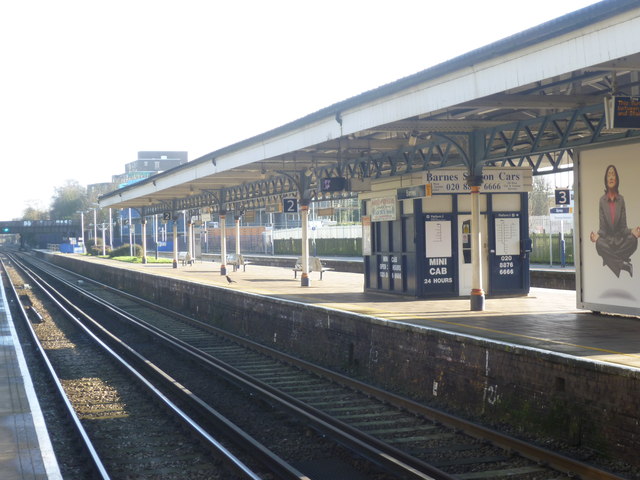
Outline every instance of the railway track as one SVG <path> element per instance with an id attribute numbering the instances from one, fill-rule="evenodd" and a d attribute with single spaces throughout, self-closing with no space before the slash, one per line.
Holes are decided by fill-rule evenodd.
<path id="1" fill-rule="evenodd" d="M 168 371 L 192 392 L 205 400 L 210 387 L 201 375 L 193 375 L 193 365 L 200 372 L 215 372 L 256 397 L 305 421 L 315 430 L 334 438 L 385 468 L 407 478 L 509 479 L 557 479 L 572 478 L 615 479 L 619 477 L 574 460 L 483 428 L 446 414 L 309 364 L 268 348 L 218 330 L 211 326 L 164 309 L 44 263 L 37 262 L 50 275 L 63 277 L 68 289 L 81 290 L 94 299 L 103 302 L 99 308 L 109 310 L 119 321 L 112 321 L 110 327 L 115 334 L 125 336 L 136 330 L 144 333 L 144 339 L 130 337 L 127 341 L 142 348 L 152 361 Z M 173 369 L 165 347 L 190 360 L 192 367 L 181 371 Z M 398 465 L 408 468 L 403 474 L 396 470 Z"/>
<path id="2" fill-rule="evenodd" d="M 40 347 L 40 356 L 51 376 L 51 382 L 59 388 L 56 395 L 65 405 L 66 425 L 57 428 L 59 432 L 72 424 L 74 433 L 62 432 L 66 441 L 78 445 L 64 456 L 62 470 L 69 478 L 208 479 L 253 479 L 268 478 L 275 471 L 280 478 L 301 478 L 298 471 L 281 462 L 279 470 L 262 467 L 255 460 L 251 468 L 247 465 L 151 384 L 133 365 L 122 358 L 78 321 L 75 316 L 53 297 L 51 288 L 32 275 L 27 277 L 12 269 L 5 276 L 19 304 L 16 310 L 21 311 L 34 335 L 33 342 Z M 69 470 L 65 468 L 70 457 L 73 464 L 78 457 L 86 460 Z M 44 301 L 36 293 L 48 293 L 47 307 L 40 307 Z M 259 457 L 253 449 L 250 454 Z M 40 311 L 35 309 L 34 304 L 38 304 Z"/>

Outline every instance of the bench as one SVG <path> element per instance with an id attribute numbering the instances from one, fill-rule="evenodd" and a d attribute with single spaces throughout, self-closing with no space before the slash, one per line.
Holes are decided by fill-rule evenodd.
<path id="1" fill-rule="evenodd" d="M 309 273 L 316 271 L 320 272 L 320 280 L 322 280 L 323 273 L 326 271 L 335 270 L 332 268 L 330 268 L 323 265 L 321 260 L 317 257 L 309 257 Z M 297 272 L 302 272 L 302 257 L 299 256 L 293 269 L 294 273 L 294 278 L 297 278 Z"/>
<path id="2" fill-rule="evenodd" d="M 191 266 L 194 262 L 194 260 L 189 253 L 190 252 L 184 252 L 184 251 L 178 253 L 178 259 L 182 264 L 183 266 L 187 265 Z"/>
<path id="3" fill-rule="evenodd" d="M 252 263 L 244 259 L 243 255 L 239 254 L 227 254 L 226 264 L 232 266 L 234 272 L 238 270 L 241 265 L 244 271 L 246 271 L 246 265 Z"/>

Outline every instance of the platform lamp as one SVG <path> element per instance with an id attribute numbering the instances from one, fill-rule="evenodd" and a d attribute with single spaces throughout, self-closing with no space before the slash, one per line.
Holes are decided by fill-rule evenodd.
<path id="1" fill-rule="evenodd" d="M 113 250 L 113 227 L 112 210 L 113 209 L 109 208 L 109 239 L 110 249 Z"/>
<path id="2" fill-rule="evenodd" d="M 86 254 L 85 242 L 84 237 L 84 211 L 78 211 L 75 213 L 79 213 L 81 218 L 81 235 L 80 237 L 82 242 L 82 246 L 83 254 Z"/>
<path id="3" fill-rule="evenodd" d="M 94 243 L 97 247 L 97 237 L 98 239 L 97 232 L 97 210 L 95 206 L 93 209 L 94 230 Z"/>

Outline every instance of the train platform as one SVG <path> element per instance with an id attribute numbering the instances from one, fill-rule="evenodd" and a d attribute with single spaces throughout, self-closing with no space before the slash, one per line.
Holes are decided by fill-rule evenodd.
<path id="1" fill-rule="evenodd" d="M 62 478 L 48 434 L 20 343 L 15 330 L 4 290 L 3 288 L 0 300 L 0 469 L 0 478 L 4 480 L 21 480 L 58 479 Z"/>
<path id="2" fill-rule="evenodd" d="M 229 283 L 225 277 L 220 275 L 220 263 L 198 260 L 192 265 L 173 268 L 171 264 L 130 264 L 99 258 L 75 255 L 88 262 L 106 262 L 115 267 L 137 270 L 154 275 L 168 276 L 183 280 L 206 284 L 362 314 L 393 322 L 404 323 L 533 348 L 634 369 L 640 368 L 640 318 L 598 314 L 576 308 L 576 294 L 574 290 L 559 290 L 533 287 L 527 296 L 485 299 L 485 311 L 471 311 L 468 296 L 434 300 L 363 291 L 363 274 L 338 271 L 325 271 L 321 281 L 318 272 L 310 273 L 310 287 L 300 287 L 300 278 L 294 278 L 293 261 L 289 267 L 251 264 L 234 272 L 227 268 L 233 283 Z"/>

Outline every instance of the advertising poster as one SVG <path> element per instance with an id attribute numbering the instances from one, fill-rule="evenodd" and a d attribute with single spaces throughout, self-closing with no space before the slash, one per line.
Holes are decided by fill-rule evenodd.
<path id="1" fill-rule="evenodd" d="M 363 256 L 368 256 L 372 254 L 371 233 L 371 218 L 368 216 L 361 216 L 362 228 L 362 252 Z"/>
<path id="2" fill-rule="evenodd" d="M 613 313 L 640 314 L 640 252 L 638 248 L 640 240 L 640 189 L 637 181 L 640 176 L 640 144 L 631 144 L 605 148 L 598 148 L 581 152 L 578 164 L 578 202 L 579 219 L 578 223 L 579 245 L 579 272 L 578 307 Z"/>
<path id="3" fill-rule="evenodd" d="M 384 197 L 371 199 L 371 213 L 370 218 L 372 222 L 395 221 L 397 217 L 397 201 L 395 196 L 393 197 Z"/>

